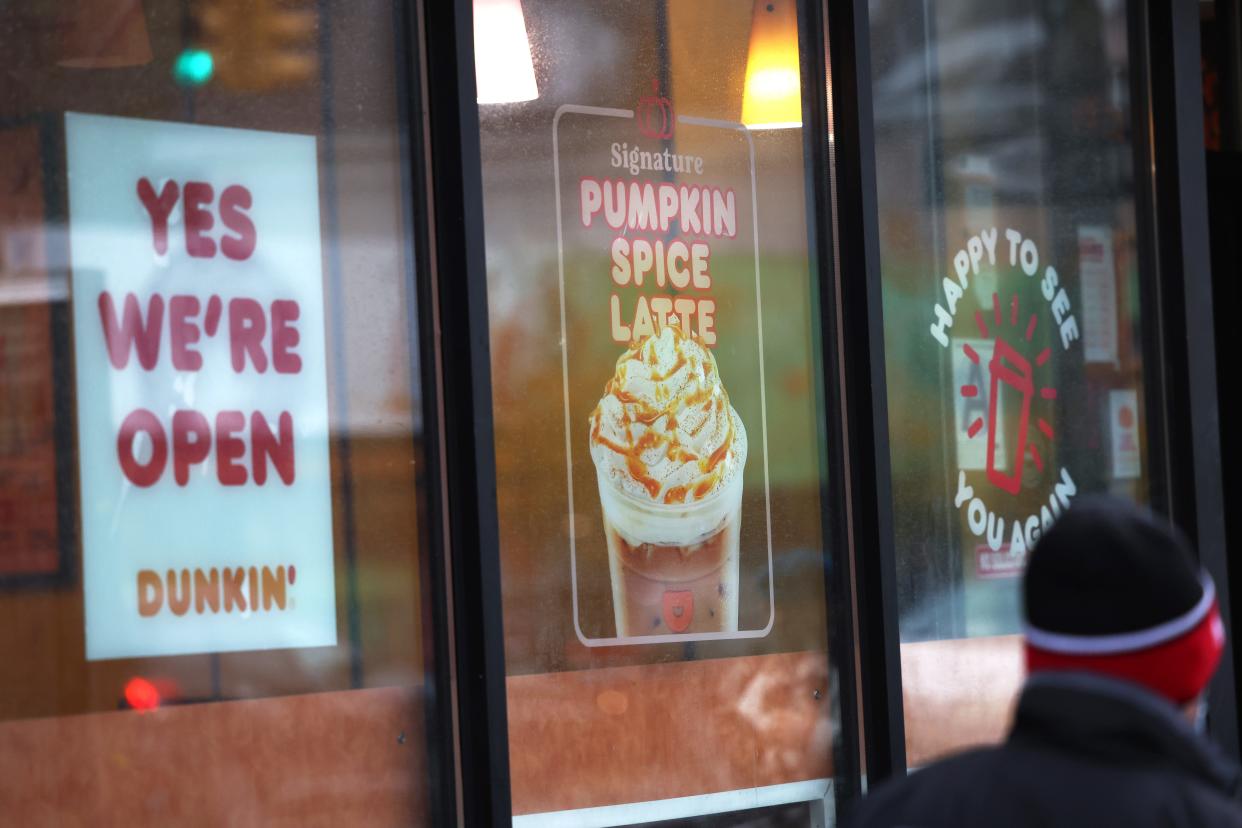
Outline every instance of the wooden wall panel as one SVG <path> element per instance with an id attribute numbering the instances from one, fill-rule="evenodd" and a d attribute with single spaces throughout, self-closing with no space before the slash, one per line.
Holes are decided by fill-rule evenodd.
<path id="1" fill-rule="evenodd" d="M 906 643 L 901 645 L 907 762 L 910 767 L 920 767 L 937 758 L 974 746 L 1002 741 L 1008 730 L 1016 699 L 1025 676 L 1021 635 Z"/>
<path id="2" fill-rule="evenodd" d="M 523 814 L 677 797 L 831 777 L 831 728 L 827 660 L 822 653 L 795 653 L 510 677 L 507 682 L 513 812 Z"/>
<path id="3" fill-rule="evenodd" d="M 390 688 L 166 708 L 144 713 L 115 712 L 0 723 L 0 800 L 6 825 L 221 825 L 225 824 L 306 825 L 340 824 L 395 825 L 425 824 L 426 778 L 422 705 L 414 689 Z"/>

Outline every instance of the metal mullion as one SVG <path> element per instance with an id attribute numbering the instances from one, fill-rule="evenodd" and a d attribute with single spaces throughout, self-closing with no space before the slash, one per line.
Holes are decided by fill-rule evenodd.
<path id="1" fill-rule="evenodd" d="M 437 1 L 424 4 L 431 182 L 434 213 L 434 277 L 438 293 L 439 328 L 434 332 L 441 355 L 445 485 L 459 732 L 460 800 L 459 822 L 469 825 L 506 825 L 511 821 L 498 525 L 484 241 L 480 140 L 474 69 L 472 7 L 470 0 Z"/>
<path id="2" fill-rule="evenodd" d="M 1146 22 L 1152 163 L 1138 171 L 1149 178 L 1154 206 L 1159 319 L 1169 463 L 1169 504 L 1172 517 L 1196 542 L 1202 565 L 1213 575 L 1225 628 L 1232 628 L 1222 492 L 1210 257 L 1208 240 L 1207 197 L 1201 99 L 1198 7 L 1173 0 L 1153 0 L 1140 4 Z M 1239 753 L 1234 667 L 1231 649 L 1227 648 L 1211 690 L 1211 732 L 1234 757 Z"/>
<path id="3" fill-rule="evenodd" d="M 1160 297 L 1156 210 L 1153 170 L 1155 165 L 1152 137 L 1152 119 L 1147 41 L 1147 11 L 1145 3 L 1133 2 L 1127 8 L 1128 41 L 1130 73 L 1131 140 L 1134 168 L 1135 241 L 1141 312 L 1140 339 L 1145 397 L 1143 402 L 1146 428 L 1149 493 L 1152 508 L 1165 514 L 1171 511 L 1169 470 L 1172 464 L 1168 440 L 1167 395 L 1161 338 L 1164 310 Z"/>
<path id="4" fill-rule="evenodd" d="M 851 452 L 849 478 L 854 546 L 856 553 L 863 697 L 862 704 L 867 774 L 870 784 L 905 772 L 904 726 L 898 624 L 891 472 L 889 450 L 875 159 L 875 143 L 871 80 L 868 0 L 826 0 L 832 80 L 840 274 L 850 274 L 840 279 L 840 335 L 844 359 L 846 440 Z"/>
<path id="5" fill-rule="evenodd" d="M 805 189 L 808 221 L 808 256 L 819 315 L 818 343 L 821 373 L 817 390 L 817 409 L 824 413 L 820 434 L 820 467 L 825 470 L 821 483 L 821 522 L 825 536 L 824 568 L 830 666 L 836 669 L 834 712 L 840 723 L 833 745 L 835 806 L 838 814 L 861 793 L 861 769 L 855 603 L 853 593 L 853 540 L 849 516 L 848 465 L 844 435 L 845 403 L 842 385 L 837 288 L 839 280 L 836 266 L 828 105 L 826 35 L 821 0 L 803 0 L 798 5 L 801 69 L 804 155 L 808 164 Z"/>
<path id="6" fill-rule="evenodd" d="M 414 437 L 424 446 L 422 478 L 426 501 L 426 511 L 419 515 L 418 556 L 424 662 L 423 717 L 427 746 L 426 783 L 430 824 L 455 825 L 460 815 L 457 713 L 453 692 L 455 672 L 448 550 L 447 479 L 444 457 L 443 375 L 439 345 L 439 296 L 432 268 L 434 257 L 434 220 L 429 157 L 430 133 L 425 103 L 428 96 L 422 8 L 416 0 L 393 0 L 398 27 L 395 33 L 397 62 L 403 85 L 398 99 L 402 126 L 400 152 L 404 186 L 402 204 L 407 232 L 406 257 L 406 294 L 417 302 L 409 311 L 411 324 L 419 333 L 409 341 L 411 382 L 419 387 L 422 404 L 422 433 Z"/>

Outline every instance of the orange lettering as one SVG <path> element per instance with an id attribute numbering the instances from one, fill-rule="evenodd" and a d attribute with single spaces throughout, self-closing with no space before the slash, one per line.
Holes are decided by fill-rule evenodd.
<path id="1" fill-rule="evenodd" d="M 220 602 L 220 583 L 219 572 L 213 567 L 208 574 L 201 569 L 195 568 L 194 573 L 194 600 L 196 613 L 201 614 L 205 611 L 205 606 L 210 606 L 212 613 L 219 612 Z"/>
<path id="2" fill-rule="evenodd" d="M 223 573 L 223 586 L 224 612 L 230 612 L 234 606 L 244 612 L 247 608 L 247 603 L 243 594 L 242 587 L 244 579 L 244 570 L 239 567 L 235 569 L 224 568 Z"/>
<path id="3" fill-rule="evenodd" d="M 286 609 L 286 581 L 285 566 L 277 566 L 274 574 L 269 567 L 263 567 L 262 576 L 263 608 L 270 611 L 273 601 L 280 610 Z"/>
<path id="4" fill-rule="evenodd" d="M 137 571 L 138 609 L 141 617 L 153 617 L 162 607 L 164 598 L 162 581 L 154 570 L 145 569 Z"/>
<path id="5" fill-rule="evenodd" d="M 180 575 L 180 594 L 178 594 L 176 573 L 172 570 L 167 571 L 167 594 L 169 607 L 174 614 L 180 616 L 185 614 L 189 609 L 191 598 L 191 581 L 189 569 L 182 569 Z"/>

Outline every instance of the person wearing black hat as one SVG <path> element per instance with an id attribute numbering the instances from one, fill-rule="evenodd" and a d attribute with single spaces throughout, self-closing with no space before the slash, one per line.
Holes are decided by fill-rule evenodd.
<path id="1" fill-rule="evenodd" d="M 1171 526 L 1124 500 L 1091 496 L 1078 502 L 1035 543 L 1024 578 L 1026 680 L 1007 741 L 998 746 L 968 751 L 880 787 L 860 803 L 849 824 L 857 828 L 1002 828 L 1099 826 L 1242 827 L 1239 772 L 1198 730 L 1203 721 L 1205 692 L 1226 642 L 1212 579 L 1193 563 L 1188 541 Z"/>

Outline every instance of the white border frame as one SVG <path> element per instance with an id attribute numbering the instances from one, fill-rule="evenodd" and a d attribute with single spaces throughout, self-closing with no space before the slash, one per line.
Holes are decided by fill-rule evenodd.
<path id="1" fill-rule="evenodd" d="M 746 138 L 749 150 L 749 168 L 752 193 L 752 213 L 758 346 L 766 530 L 769 576 L 769 619 L 762 629 L 731 632 L 715 632 L 692 635 L 672 634 L 602 638 L 586 638 L 580 627 L 577 582 L 575 513 L 573 508 L 572 423 L 569 407 L 568 367 L 562 211 L 558 129 L 562 115 L 569 113 L 628 119 L 635 118 L 634 110 L 564 104 L 557 109 L 552 126 L 556 212 L 557 220 L 558 278 L 560 310 L 562 369 L 570 549 L 571 557 L 572 603 L 574 629 L 579 641 L 588 647 L 760 638 L 766 637 L 773 630 L 775 617 L 774 572 L 772 546 L 770 489 L 766 410 L 766 385 L 764 363 L 761 288 L 759 255 L 758 212 L 754 143 L 749 130 L 740 123 L 679 115 L 676 122 L 741 132 Z"/>
<path id="2" fill-rule="evenodd" d="M 725 813 L 804 802 L 812 803 L 812 828 L 831 828 L 835 823 L 833 783 L 829 778 L 658 800 L 513 816 L 512 825 L 517 828 L 602 828 Z"/>

